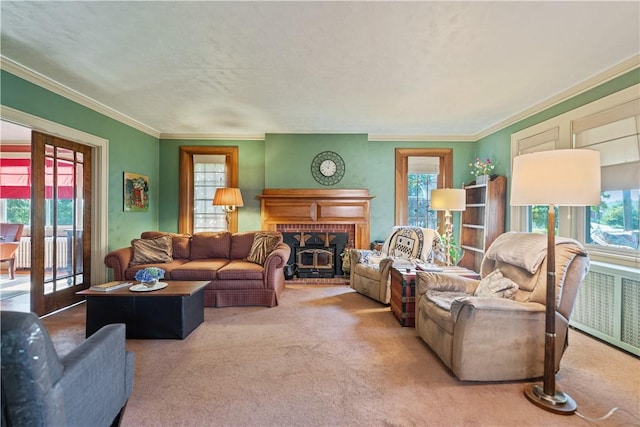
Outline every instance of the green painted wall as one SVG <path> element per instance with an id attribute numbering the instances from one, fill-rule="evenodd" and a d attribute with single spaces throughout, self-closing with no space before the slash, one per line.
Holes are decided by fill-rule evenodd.
<path id="1" fill-rule="evenodd" d="M 240 175 L 239 179 L 245 206 L 239 209 L 239 231 L 260 229 L 260 205 L 255 196 L 261 194 L 264 188 L 368 188 L 375 197 L 371 204 L 371 239 L 384 239 L 388 231 L 394 224 L 395 148 L 452 148 L 454 153 L 454 186 L 461 188 L 463 181 L 467 182 L 473 177 L 464 175 L 468 172 L 466 165 L 475 157 L 475 144 L 471 142 L 369 142 L 367 134 L 267 134 L 264 141 L 167 140 L 161 140 L 159 145 L 162 195 L 162 208 L 159 214 L 159 230 L 176 231 L 178 226 L 179 147 L 192 145 L 219 146 L 239 146 Z M 310 164 L 317 153 L 328 150 L 335 151 L 344 159 L 346 168 L 345 175 L 339 183 L 333 186 L 324 186 L 316 182 L 311 175 Z"/>
<path id="2" fill-rule="evenodd" d="M 158 139 L 121 123 L 2 70 L 0 77 L 0 104 L 47 120 L 109 140 L 109 177 L 108 216 L 109 230 L 108 234 L 109 250 L 129 245 L 131 239 L 146 230 L 157 229 L 159 184 L 158 175 Z M 123 171 L 133 172 L 150 176 L 150 206 L 148 212 L 130 213 L 123 212 Z"/>
<path id="3" fill-rule="evenodd" d="M 244 206 L 238 209 L 238 231 L 260 230 L 260 201 L 254 197 L 262 192 L 264 185 L 265 168 L 264 141 L 260 140 L 235 140 L 231 141 L 213 140 L 187 140 L 161 139 L 159 146 L 159 161 L 161 174 L 160 179 L 162 206 L 159 216 L 159 230 L 176 232 L 178 228 L 179 198 L 179 150 L 181 146 L 237 146 L 239 153 L 239 184 L 243 198 Z"/>
<path id="4" fill-rule="evenodd" d="M 482 159 L 489 157 L 496 163 L 495 173 L 507 176 L 507 207 L 509 206 L 509 198 L 511 170 L 511 135 L 514 133 L 599 99 L 634 85 L 640 83 L 640 68 L 637 68 L 605 83 L 583 93 L 570 98 L 562 102 L 483 138 L 477 141 L 477 155 Z M 506 216 L 506 228 L 510 229 L 510 209 L 507 208 Z"/>
<path id="5" fill-rule="evenodd" d="M 368 163 L 367 154 L 368 135 L 364 134 L 267 134 L 265 140 L 265 164 L 270 166 L 265 170 L 265 182 L 266 188 L 335 188 L 339 189 L 352 188 L 367 188 L 367 175 Z M 325 151 L 334 151 L 342 157 L 345 163 L 345 174 L 341 181 L 332 186 L 325 186 L 315 181 L 311 174 L 311 164 L 314 157 L 319 153 Z"/>

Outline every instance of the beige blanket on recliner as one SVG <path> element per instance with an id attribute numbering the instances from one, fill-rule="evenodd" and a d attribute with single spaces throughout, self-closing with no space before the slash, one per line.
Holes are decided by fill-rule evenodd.
<path id="1" fill-rule="evenodd" d="M 490 247 L 485 256 L 489 259 L 508 263 L 525 269 L 532 274 L 536 272 L 545 258 L 547 253 L 547 234 L 540 234 L 517 232 L 509 232 L 502 235 L 500 239 L 496 239 Z M 555 237 L 555 245 L 570 243 L 577 243 L 574 239 L 559 237 Z"/>

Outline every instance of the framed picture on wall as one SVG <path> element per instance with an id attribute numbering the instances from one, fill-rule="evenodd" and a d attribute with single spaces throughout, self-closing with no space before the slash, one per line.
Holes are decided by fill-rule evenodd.
<path id="1" fill-rule="evenodd" d="M 129 172 L 124 172 L 124 212 L 143 212 L 148 211 L 149 205 L 149 180 L 148 176 Z"/>

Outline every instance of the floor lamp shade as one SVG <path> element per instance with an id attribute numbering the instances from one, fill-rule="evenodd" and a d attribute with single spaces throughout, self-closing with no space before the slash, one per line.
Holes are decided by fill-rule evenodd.
<path id="1" fill-rule="evenodd" d="M 538 152 L 518 156 L 514 158 L 510 202 L 513 206 L 528 205 L 587 206 L 600 204 L 600 153 L 594 150 L 580 149 L 567 149 Z"/>
<path id="2" fill-rule="evenodd" d="M 537 406 L 548 411 L 565 415 L 573 414 L 577 407 L 575 401 L 568 395 L 556 389 L 555 382 L 555 353 L 556 339 L 555 316 L 556 309 L 555 284 L 555 205 L 564 206 L 576 206 L 599 205 L 601 185 L 600 174 L 600 153 L 594 150 L 571 149 L 539 152 L 514 157 L 510 201 L 512 206 L 528 205 L 548 205 L 547 222 L 547 265 L 545 311 L 545 341 L 543 385 L 530 385 L 525 388 L 524 393 L 528 400 Z"/>

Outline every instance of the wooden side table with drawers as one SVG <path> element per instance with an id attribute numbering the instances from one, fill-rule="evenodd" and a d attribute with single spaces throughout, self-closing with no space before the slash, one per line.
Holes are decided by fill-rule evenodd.
<path id="1" fill-rule="evenodd" d="M 416 272 L 421 270 L 409 269 L 403 269 L 391 268 L 391 311 L 403 327 L 415 327 L 415 284 Z M 480 275 L 472 270 L 466 268 L 455 266 L 450 267 L 442 267 L 442 273 L 454 274 L 475 279 L 479 279 Z"/>

